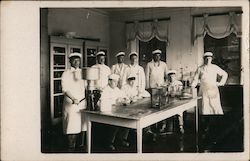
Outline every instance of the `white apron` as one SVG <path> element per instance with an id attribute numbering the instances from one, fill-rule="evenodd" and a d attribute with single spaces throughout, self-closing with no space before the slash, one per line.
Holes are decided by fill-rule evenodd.
<path id="1" fill-rule="evenodd" d="M 123 83 L 122 82 L 122 78 L 124 77 L 125 71 L 125 69 L 129 66 L 123 63 L 120 65 L 118 63 L 114 65 L 113 65 L 111 69 L 111 73 L 116 74 L 120 76 L 118 83 L 118 88 L 122 89 L 121 88 Z"/>
<path id="2" fill-rule="evenodd" d="M 215 114 L 221 115 L 224 113 L 223 112 L 220 99 L 220 95 L 219 90 L 217 86 L 217 75 L 223 76 L 221 82 L 224 84 L 226 82 L 227 74 L 226 72 L 216 65 L 212 64 L 208 66 L 202 65 L 204 66 L 199 67 L 194 78 L 194 80 L 192 84 L 193 87 L 198 81 L 199 78 L 200 82 L 200 93 L 202 96 L 202 101 L 203 105 L 202 106 L 201 113 L 204 115 L 217 115 Z"/>
<path id="3" fill-rule="evenodd" d="M 136 87 L 134 86 L 132 87 L 128 84 L 127 84 L 123 86 L 122 91 L 124 91 L 125 95 L 131 100 L 133 100 L 134 97 L 139 96 L 139 93 Z"/>
<path id="4" fill-rule="evenodd" d="M 106 86 L 103 90 L 101 94 L 101 97 L 99 101 L 100 109 L 102 111 L 111 111 L 112 109 L 112 105 L 115 105 L 117 103 L 118 99 L 126 98 L 126 96 L 124 92 L 117 87 L 114 88 L 114 89 L 109 86 Z"/>
<path id="5" fill-rule="evenodd" d="M 86 131 L 86 123 L 84 114 L 80 112 L 81 109 L 85 109 L 86 107 L 86 100 L 84 100 L 80 103 L 78 105 L 74 104 L 72 104 L 72 100 L 68 97 L 65 94 L 64 98 L 63 107 L 63 130 L 64 134 L 76 134 L 81 132 L 82 131 Z M 70 69 L 65 71 L 62 76 L 62 91 L 65 92 L 70 92 L 73 97 L 79 100 L 85 98 L 85 84 L 84 80 L 81 79 L 81 70 L 72 68 Z"/>
<path id="6" fill-rule="evenodd" d="M 124 74 L 122 84 L 123 82 L 123 87 L 126 83 L 127 85 L 127 79 L 129 75 L 134 75 L 136 76 L 135 85 L 138 91 L 141 93 L 145 91 L 146 82 L 145 81 L 145 73 L 143 68 L 137 64 L 135 65 L 127 65 L 129 66 L 125 69 L 125 73 Z"/>

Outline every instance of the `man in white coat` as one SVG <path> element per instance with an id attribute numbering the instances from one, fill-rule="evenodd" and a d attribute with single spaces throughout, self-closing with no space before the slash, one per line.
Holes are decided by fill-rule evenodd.
<path id="1" fill-rule="evenodd" d="M 121 90 L 122 84 L 122 79 L 124 75 L 125 71 L 125 69 L 129 66 L 125 64 L 124 61 L 125 54 L 124 52 L 120 52 L 116 54 L 117 62 L 117 64 L 114 64 L 111 68 L 111 73 L 116 74 L 120 76 L 118 83 L 118 88 L 120 88 Z"/>
<path id="2" fill-rule="evenodd" d="M 152 53 L 153 58 L 152 61 L 147 64 L 146 69 L 146 88 L 155 88 L 163 85 L 165 80 L 164 79 L 167 74 L 168 68 L 166 63 L 160 60 L 162 51 L 158 49 L 156 51 L 155 49 Z"/>
<path id="3" fill-rule="evenodd" d="M 69 59 L 71 66 L 71 68 L 65 71 L 62 75 L 62 90 L 65 96 L 64 98 L 63 109 L 63 130 L 64 134 L 66 134 L 68 138 L 68 147 L 70 152 L 74 151 L 75 149 L 77 136 L 81 131 L 85 131 L 84 132 L 82 137 L 84 138 L 84 135 L 86 131 L 86 124 L 84 121 L 84 117 L 80 111 L 81 109 L 85 109 L 86 107 L 85 96 L 85 82 L 82 78 L 81 75 L 80 62 L 81 54 L 79 53 L 72 53 L 69 55 Z"/>
<path id="4" fill-rule="evenodd" d="M 225 85 L 226 81 L 227 81 L 228 75 L 225 71 L 218 66 L 212 63 L 213 52 L 206 52 L 204 55 L 204 62 L 196 71 L 191 85 L 192 87 L 196 87 L 199 82 L 200 84 L 200 90 L 202 97 L 202 103 L 201 114 L 207 116 L 205 122 L 205 132 L 207 132 L 209 127 L 210 127 L 210 116 L 215 115 L 222 115 L 224 114 L 222 108 L 220 99 L 220 95 L 219 91 L 218 86 L 222 86 Z M 218 83 L 217 79 L 217 75 L 221 76 L 221 79 Z"/>
<path id="5" fill-rule="evenodd" d="M 96 64 L 91 67 L 94 67 L 99 68 L 100 74 L 99 72 L 100 76 L 99 74 L 99 80 L 95 81 L 95 83 L 96 87 L 100 90 L 103 90 L 108 84 L 108 77 L 111 73 L 111 72 L 110 68 L 106 65 L 105 64 L 105 52 L 101 51 L 100 51 L 96 54 L 97 58 L 97 64 Z"/>
<path id="6" fill-rule="evenodd" d="M 126 84 L 127 84 L 127 82 L 128 76 L 132 74 L 136 76 L 135 83 L 135 85 L 137 89 L 142 97 L 150 97 L 150 95 L 145 89 L 145 73 L 143 67 L 142 68 L 139 64 L 138 66 L 138 53 L 136 52 L 131 52 L 129 55 L 130 63 L 126 69 L 122 80 L 122 86 Z"/>

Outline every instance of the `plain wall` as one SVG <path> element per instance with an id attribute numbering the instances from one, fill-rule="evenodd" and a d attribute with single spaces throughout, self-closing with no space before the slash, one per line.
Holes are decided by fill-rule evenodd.
<path id="1" fill-rule="evenodd" d="M 62 8 L 58 9 L 49 9 L 48 12 L 48 34 L 51 35 L 55 35 L 59 33 L 61 33 L 65 34 L 68 32 L 76 32 L 77 37 L 91 38 L 95 38 L 100 39 L 100 44 L 107 46 L 109 46 L 109 42 L 110 34 L 109 35 L 110 28 L 109 21 L 109 17 L 105 12 L 95 11 L 88 9 L 65 9 Z"/>

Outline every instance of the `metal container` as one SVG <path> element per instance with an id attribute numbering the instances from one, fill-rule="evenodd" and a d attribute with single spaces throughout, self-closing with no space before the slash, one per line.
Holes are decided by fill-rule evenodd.
<path id="1" fill-rule="evenodd" d="M 93 67 L 85 67 L 83 68 L 82 69 L 82 73 L 83 79 L 92 81 L 94 80 L 98 80 L 99 78 L 100 73 L 99 68 Z"/>
<path id="2" fill-rule="evenodd" d="M 94 111 L 100 111 L 100 108 L 97 104 L 98 100 L 100 99 L 101 95 L 99 90 L 86 90 L 87 106 L 87 110 Z"/>
<path id="3" fill-rule="evenodd" d="M 97 90 L 95 85 L 94 81 L 99 79 L 99 77 L 100 73 L 99 68 L 91 67 L 84 67 L 82 70 L 82 75 L 84 80 L 87 80 L 88 85 L 87 86 L 86 92 L 87 104 L 87 109 L 91 111 L 98 111 L 100 110 L 98 106 L 97 107 L 97 103 L 101 95 L 99 90 Z"/>
<path id="4" fill-rule="evenodd" d="M 158 87 L 156 88 L 151 88 L 151 107 L 154 108 L 160 109 L 165 106 L 168 102 L 168 88 L 166 87 Z"/>

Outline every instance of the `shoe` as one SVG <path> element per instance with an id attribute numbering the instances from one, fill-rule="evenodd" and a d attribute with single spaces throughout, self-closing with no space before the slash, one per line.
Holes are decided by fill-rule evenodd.
<path id="1" fill-rule="evenodd" d="M 108 149 L 112 151 L 115 151 L 116 148 L 115 147 L 113 144 L 109 144 L 111 145 L 108 145 Z"/>
<path id="2" fill-rule="evenodd" d="M 156 133 L 152 133 L 152 141 L 155 142 L 156 142 L 157 138 L 157 134 Z"/>
<path id="3" fill-rule="evenodd" d="M 73 147 L 69 147 L 68 150 L 68 152 L 73 153 L 75 152 L 75 148 Z"/>
<path id="4" fill-rule="evenodd" d="M 86 146 L 82 145 L 79 146 L 79 151 L 86 152 L 84 151 L 88 151 L 87 150 Z"/>
<path id="5" fill-rule="evenodd" d="M 124 139 L 121 143 L 121 145 L 125 147 L 129 147 L 130 145 L 128 141 Z"/>

